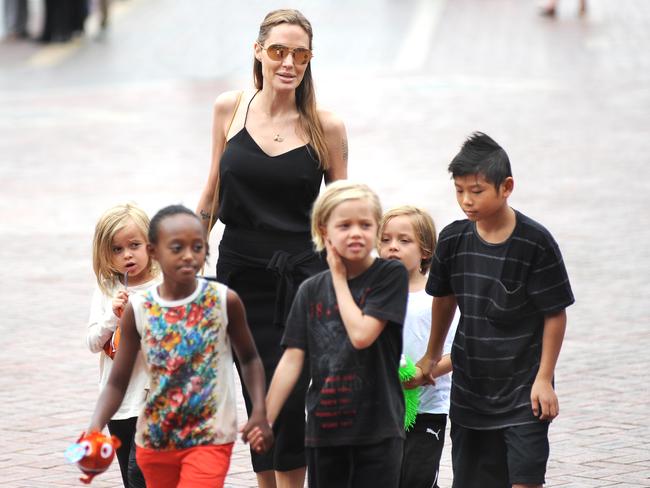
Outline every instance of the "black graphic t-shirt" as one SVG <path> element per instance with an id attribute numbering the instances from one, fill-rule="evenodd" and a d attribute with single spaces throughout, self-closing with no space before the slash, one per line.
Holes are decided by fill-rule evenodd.
<path id="1" fill-rule="evenodd" d="M 408 295 L 408 278 L 406 270 L 400 262 L 377 258 L 368 270 L 348 282 L 354 300 L 364 314 L 387 321 L 386 326 L 373 344 L 359 351 L 352 346 L 339 313 L 330 270 L 312 276 L 300 286 L 288 318 L 282 346 L 304 349 L 309 361 L 311 381 L 306 400 L 307 418 L 305 445 L 309 447 L 372 444 L 391 437 L 404 437 L 403 423 L 404 402 L 398 375 L 399 362 L 402 348 L 402 330 Z"/>

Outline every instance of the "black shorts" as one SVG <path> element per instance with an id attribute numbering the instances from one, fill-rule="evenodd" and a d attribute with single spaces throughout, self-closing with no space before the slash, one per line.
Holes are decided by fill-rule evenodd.
<path id="1" fill-rule="evenodd" d="M 549 423 L 544 421 L 493 430 L 475 430 L 460 426 L 452 421 L 451 428 L 453 474 L 454 474 L 453 488 L 510 488 L 512 484 L 544 484 L 546 467 L 549 454 L 548 431 Z"/>
<path id="2" fill-rule="evenodd" d="M 417 415 L 414 426 L 406 434 L 406 439 L 404 445 L 404 455 L 401 469 L 400 488 L 438 488 L 439 464 L 445 440 L 445 431 L 447 418 L 447 414 L 434 414 L 422 413 Z"/>
<path id="3" fill-rule="evenodd" d="M 387 438 L 376 444 L 347 446 L 306 447 L 308 467 L 308 487 L 313 488 L 378 488 L 397 488 L 399 484 L 400 470 L 403 451 L 403 438 Z"/>

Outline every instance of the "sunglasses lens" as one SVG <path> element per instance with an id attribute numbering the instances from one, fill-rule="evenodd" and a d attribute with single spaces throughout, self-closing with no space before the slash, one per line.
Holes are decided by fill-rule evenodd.
<path id="1" fill-rule="evenodd" d="M 297 63 L 302 65 L 308 63 L 311 58 L 311 51 L 307 49 L 301 48 L 299 48 L 294 51 L 294 58 L 296 62 Z"/>
<path id="2" fill-rule="evenodd" d="M 281 61 L 287 54 L 287 47 L 280 45 L 272 45 L 267 48 L 267 53 L 270 58 L 275 61 Z"/>
<path id="3" fill-rule="evenodd" d="M 297 48 L 292 50 L 284 45 L 275 44 L 266 48 L 269 58 L 275 61 L 281 61 L 291 52 L 292 52 L 294 60 L 297 64 L 303 65 L 308 63 L 312 56 L 311 50 L 304 48 Z"/>

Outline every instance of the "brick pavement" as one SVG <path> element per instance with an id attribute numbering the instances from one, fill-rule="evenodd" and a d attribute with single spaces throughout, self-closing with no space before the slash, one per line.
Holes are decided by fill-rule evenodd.
<path id="1" fill-rule="evenodd" d="M 647 53 L 650 5 L 642 0 L 619 2 L 591 1 L 588 18 L 576 18 L 571 1 L 565 1 L 555 21 L 535 17 L 533 3 L 510 0 L 444 2 L 423 63 L 400 71 L 388 61 L 397 54 L 402 32 L 413 19 L 387 2 L 375 3 L 366 27 L 340 9 L 296 2 L 312 18 L 322 51 L 317 77 L 320 101 L 345 119 L 351 141 L 350 177 L 365 180 L 379 192 L 386 206 L 407 202 L 426 206 L 441 226 L 460 216 L 444 167 L 470 130 L 483 129 L 501 142 L 510 154 L 517 184 L 512 204 L 547 225 L 561 245 L 578 302 L 569 311 L 569 326 L 556 376 L 562 412 L 551 428 L 552 448 L 547 487 L 650 487 L 650 384 L 648 380 L 650 337 L 648 218 L 650 57 Z M 113 26 L 114 43 L 83 42 L 54 65 L 26 65 L 41 49 L 31 45 L 0 45 L 0 261 L 3 268 L 0 367 L 0 480 L 7 487 L 78 486 L 76 469 L 61 462 L 63 449 L 86 424 L 96 397 L 96 358 L 84 350 L 83 336 L 92 283 L 90 253 L 93 223 L 102 210 L 115 202 L 134 199 L 151 212 L 174 200 L 194 206 L 205 173 L 209 151 L 210 104 L 217 92 L 241 85 L 249 71 L 234 64 L 214 77 L 205 76 L 205 65 L 192 78 L 191 63 L 174 79 L 155 63 L 172 43 L 156 45 L 156 53 L 138 52 L 143 64 L 127 72 L 118 59 L 153 34 L 143 23 L 140 31 L 118 38 L 124 25 L 135 25 L 157 8 L 152 0 L 141 0 Z M 228 481 L 229 486 L 255 486 L 244 445 L 237 444 Z M 99 487 L 119 486 L 116 466 L 92 483 Z M 444 452 L 440 486 L 450 486 L 449 449 Z M 355 63 L 353 45 L 369 50 L 366 58 Z M 166 2 L 154 22 L 164 17 L 165 9 L 190 9 Z M 326 51 L 329 44 L 339 46 L 340 59 Z M 214 13 L 218 6 L 206 1 L 202 6 Z M 182 41 L 188 46 L 200 30 Z M 200 61 L 205 51 L 187 57 Z M 354 7 L 360 15 L 367 2 Z M 397 34 L 386 30 L 394 22 Z M 415 11 L 418 1 L 407 3 Z"/>

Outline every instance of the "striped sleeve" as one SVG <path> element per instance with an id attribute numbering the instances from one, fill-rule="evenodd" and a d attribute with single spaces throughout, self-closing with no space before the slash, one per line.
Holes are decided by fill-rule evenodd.
<path id="1" fill-rule="evenodd" d="M 453 223 L 442 231 L 435 249 L 425 290 L 429 295 L 436 296 L 446 296 L 453 293 L 450 276 L 449 263 L 453 255 L 453 244 L 458 236 L 458 231 L 454 231 L 451 227 Z"/>
<path id="2" fill-rule="evenodd" d="M 551 235 L 547 233 L 546 240 L 538 250 L 537 255 L 532 265 L 527 286 L 527 292 L 537 309 L 546 315 L 552 314 L 562 310 L 575 302 L 565 265 L 559 247 Z"/>

